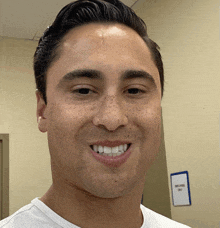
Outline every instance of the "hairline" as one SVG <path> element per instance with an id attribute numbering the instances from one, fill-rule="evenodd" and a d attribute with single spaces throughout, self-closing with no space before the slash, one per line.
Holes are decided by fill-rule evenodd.
<path id="1" fill-rule="evenodd" d="M 49 68 L 51 68 L 61 56 L 62 54 L 62 46 L 65 41 L 66 36 L 72 31 L 76 28 L 81 27 L 85 25 L 94 24 L 112 25 L 116 24 L 123 25 L 133 30 L 144 42 L 150 53 L 151 59 L 154 63 L 159 73 L 159 70 L 154 59 L 152 51 L 144 39 L 138 34 L 136 30 L 129 26 L 125 24 L 115 21 L 91 21 L 91 22 L 80 24 L 71 28 L 65 33 L 63 35 L 60 40 L 57 40 L 58 42 L 51 54 L 51 55 L 47 69 L 45 72 L 44 77 L 45 75 L 45 83 L 47 83 L 47 75 Z M 46 88 L 45 90 L 45 95 L 46 93 Z M 161 88 L 162 90 L 162 85 Z M 146 38 L 148 38 L 147 36 Z M 161 82 L 161 79 L 160 80 Z"/>

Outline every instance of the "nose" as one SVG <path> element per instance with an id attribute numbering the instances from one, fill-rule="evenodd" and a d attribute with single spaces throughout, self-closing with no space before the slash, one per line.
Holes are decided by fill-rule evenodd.
<path id="1" fill-rule="evenodd" d="M 128 121 L 128 119 L 125 113 L 125 111 L 122 107 L 122 106 L 116 97 L 117 96 L 109 96 L 105 98 L 103 102 L 98 109 L 93 119 L 93 124 L 96 126 L 104 126 L 107 130 L 111 131 L 115 131 L 119 127 L 127 125 Z"/>

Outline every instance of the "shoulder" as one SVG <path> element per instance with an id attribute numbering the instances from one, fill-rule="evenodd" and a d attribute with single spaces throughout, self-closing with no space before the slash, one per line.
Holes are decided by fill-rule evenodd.
<path id="1" fill-rule="evenodd" d="M 22 225 L 23 221 L 24 221 L 30 217 L 29 213 L 31 210 L 33 206 L 34 205 L 29 204 L 21 208 L 13 214 L 10 216 L 0 221 L 0 228 L 17 227 L 19 228 L 23 226 Z M 27 227 L 25 225 L 25 223 L 23 227 Z M 16 225 L 16 226 L 13 225 L 17 224 Z"/>
<path id="2" fill-rule="evenodd" d="M 0 221 L 0 228 L 13 228 L 11 227 L 18 228 L 35 228 L 44 227 L 43 223 L 44 224 L 50 224 L 50 222 L 48 222 L 48 219 L 41 210 L 40 210 L 32 203 L 29 204 L 24 206 L 10 216 Z M 46 226 L 49 227 L 58 227 L 56 226 Z"/>
<path id="3" fill-rule="evenodd" d="M 147 208 L 143 205 L 141 203 L 141 209 L 143 214 L 144 220 L 143 226 L 141 228 L 149 227 L 160 228 L 190 228 L 190 227 L 183 224 L 179 223 L 164 216 L 151 210 Z"/>

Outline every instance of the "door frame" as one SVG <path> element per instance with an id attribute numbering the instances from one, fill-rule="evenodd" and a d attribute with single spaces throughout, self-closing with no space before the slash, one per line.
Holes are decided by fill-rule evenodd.
<path id="1" fill-rule="evenodd" d="M 0 215 L 0 220 L 1 220 L 9 216 L 9 134 L 0 134 L 1 145 L 1 147 L 2 145 L 0 157 L 1 155 L 0 162 L 1 162 L 0 167 L 0 189 L 1 187 L 0 194 L 0 208 L 1 206 Z"/>

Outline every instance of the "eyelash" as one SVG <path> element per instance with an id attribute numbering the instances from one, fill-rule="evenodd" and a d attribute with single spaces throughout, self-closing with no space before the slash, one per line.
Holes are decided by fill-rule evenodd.
<path id="1" fill-rule="evenodd" d="M 86 90 L 93 91 L 91 89 L 87 88 L 82 88 L 74 90 L 73 89 L 72 93 L 79 93 L 81 95 L 89 95 L 87 94 L 82 94 L 78 92 L 81 90 Z M 145 91 L 137 88 L 130 88 L 126 90 L 134 90 L 134 89 L 139 91 L 140 92 L 135 94 L 138 94 L 143 93 L 141 94 L 146 93 Z"/>

